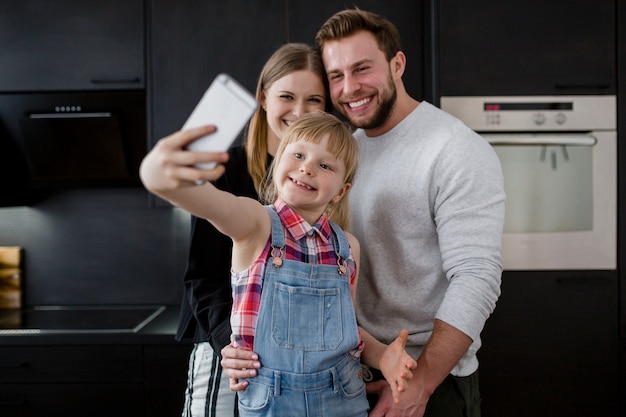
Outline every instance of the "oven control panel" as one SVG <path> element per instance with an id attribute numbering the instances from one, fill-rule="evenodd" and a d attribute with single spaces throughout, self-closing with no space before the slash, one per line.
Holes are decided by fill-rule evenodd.
<path id="1" fill-rule="evenodd" d="M 598 96 L 447 96 L 441 97 L 441 108 L 464 122 L 473 130 L 482 132 L 497 131 L 573 131 L 616 130 L 616 95 L 600 95 Z"/>

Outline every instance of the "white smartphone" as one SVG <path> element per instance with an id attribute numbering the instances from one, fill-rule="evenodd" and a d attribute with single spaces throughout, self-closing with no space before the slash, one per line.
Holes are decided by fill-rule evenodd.
<path id="1" fill-rule="evenodd" d="M 254 96 L 229 75 L 221 73 L 213 81 L 183 126 L 182 131 L 206 125 L 214 125 L 218 128 L 215 133 L 199 138 L 188 145 L 187 149 L 194 151 L 213 152 L 221 152 L 229 149 L 251 117 L 258 104 Z M 215 167 L 216 163 L 204 163 L 196 165 L 198 168 L 211 169 Z"/>

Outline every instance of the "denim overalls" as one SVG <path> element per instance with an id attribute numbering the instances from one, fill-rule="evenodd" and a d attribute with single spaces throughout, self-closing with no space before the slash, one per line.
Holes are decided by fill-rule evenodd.
<path id="1" fill-rule="evenodd" d="M 267 206 L 272 224 L 272 253 L 265 269 L 258 322 L 255 334 L 254 349 L 263 364 L 256 377 L 248 379 L 249 385 L 245 391 L 239 393 L 239 413 L 240 417 L 255 416 L 288 417 L 292 416 L 327 417 L 366 417 L 368 409 L 364 383 L 360 375 L 360 361 L 349 353 L 360 343 L 349 283 L 349 274 L 343 268 L 343 274 L 338 273 L 341 267 L 331 265 L 309 264 L 282 258 L 284 243 L 283 225 L 273 207 Z M 347 238 L 339 227 L 331 222 L 335 251 L 341 259 L 348 259 L 350 254 Z"/>

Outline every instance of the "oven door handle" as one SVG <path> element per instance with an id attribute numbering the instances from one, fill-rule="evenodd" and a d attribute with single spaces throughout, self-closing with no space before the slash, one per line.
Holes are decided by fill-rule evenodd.
<path id="1" fill-rule="evenodd" d="M 491 145 L 535 145 L 586 146 L 594 146 L 597 142 L 597 138 L 590 134 L 481 134 Z"/>

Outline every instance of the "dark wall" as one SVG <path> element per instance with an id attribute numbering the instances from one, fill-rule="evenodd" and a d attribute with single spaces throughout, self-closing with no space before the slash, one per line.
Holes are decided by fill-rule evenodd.
<path id="1" fill-rule="evenodd" d="M 181 278 L 184 270 L 188 237 L 188 215 L 177 209 L 157 209 L 149 207 L 147 192 L 141 188 L 87 189 L 58 192 L 30 207 L 0 208 L 0 246 L 22 246 L 24 250 L 24 273 L 23 292 L 25 305 L 86 304 L 179 304 L 182 294 Z"/>

